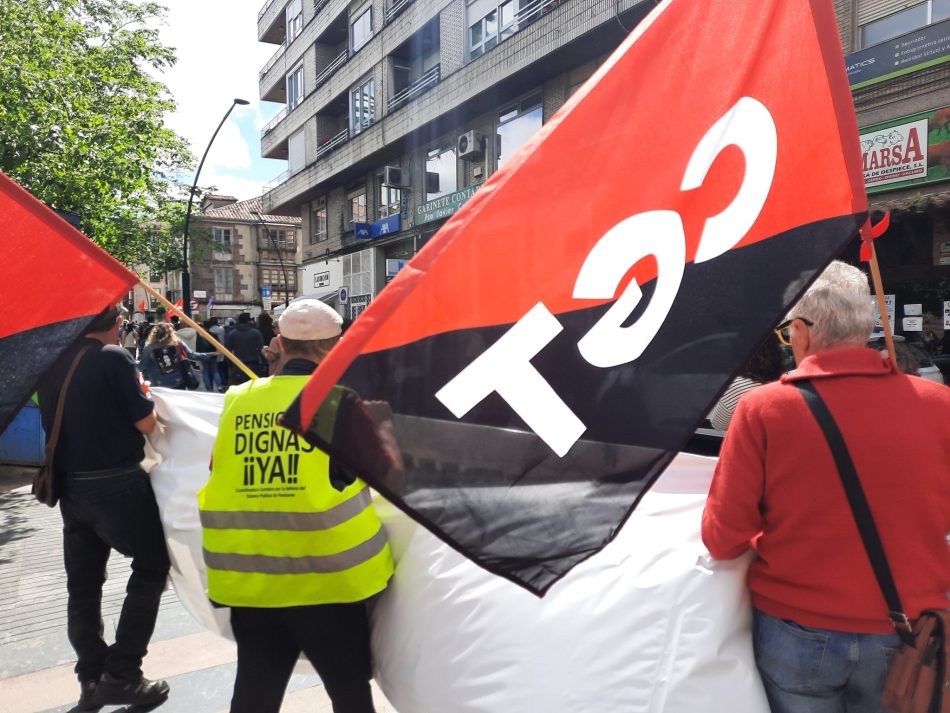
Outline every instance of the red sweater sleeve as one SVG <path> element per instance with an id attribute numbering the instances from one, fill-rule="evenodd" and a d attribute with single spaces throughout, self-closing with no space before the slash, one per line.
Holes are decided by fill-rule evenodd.
<path id="1" fill-rule="evenodd" d="M 714 559 L 726 560 L 738 557 L 751 547 L 753 538 L 762 532 L 763 525 L 761 507 L 765 483 L 765 432 L 750 403 L 753 394 L 748 394 L 738 405 L 723 444 L 702 518 L 702 539 Z"/>

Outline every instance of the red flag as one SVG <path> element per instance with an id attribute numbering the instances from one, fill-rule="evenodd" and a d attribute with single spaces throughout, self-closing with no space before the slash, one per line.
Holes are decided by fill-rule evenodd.
<path id="1" fill-rule="evenodd" d="M 136 276 L 8 177 L 0 173 L 0 210 L 2 253 L 9 257 L 0 262 L 0 299 L 4 303 L 0 313 L 0 360 L 4 365 L 4 379 L 0 381 L 0 432 L 4 429 L 35 388 L 40 379 L 62 352 L 84 332 L 91 321 L 109 305 L 117 303 L 138 280 Z"/>
<path id="2" fill-rule="evenodd" d="M 832 4 L 827 0 L 764 0 L 757 2 L 670 0 L 661 4 L 550 121 L 490 178 L 365 311 L 314 374 L 302 394 L 285 412 L 284 421 L 364 478 L 429 529 L 486 568 L 539 593 L 611 540 L 641 497 L 687 440 L 729 381 L 814 277 L 856 234 L 867 211 L 857 131 Z M 339 405 L 334 422 L 317 410 L 337 382 L 350 389 L 327 400 Z M 370 432 L 356 430 L 369 414 L 376 425 Z"/>
<path id="3" fill-rule="evenodd" d="M 146 300 L 142 299 L 140 303 L 139 302 L 138 310 L 144 314 L 147 310 Z"/>

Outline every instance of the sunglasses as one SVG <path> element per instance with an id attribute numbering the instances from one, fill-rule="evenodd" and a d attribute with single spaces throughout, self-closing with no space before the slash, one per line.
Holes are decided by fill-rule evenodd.
<path id="1" fill-rule="evenodd" d="M 781 344 L 787 346 L 791 346 L 790 335 L 790 325 L 796 320 L 800 320 L 810 327 L 815 325 L 812 321 L 803 317 L 794 317 L 780 324 L 774 331 Z"/>

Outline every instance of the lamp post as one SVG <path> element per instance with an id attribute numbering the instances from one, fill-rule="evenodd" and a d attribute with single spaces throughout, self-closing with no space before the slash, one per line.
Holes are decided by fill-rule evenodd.
<path id="1" fill-rule="evenodd" d="M 221 128 L 236 105 L 249 105 L 248 101 L 239 98 L 235 98 L 214 132 L 204 152 L 195 175 L 193 184 L 190 191 L 186 213 L 183 234 L 183 246 L 182 289 L 183 311 L 187 316 L 191 318 L 191 295 L 190 274 L 188 266 L 188 247 L 190 220 L 194 195 L 203 165 L 213 143 Z"/>
<path id="2" fill-rule="evenodd" d="M 289 304 L 289 285 L 288 276 L 282 258 L 278 244 L 269 230 L 266 222 L 259 211 L 250 211 L 257 217 L 260 222 L 259 229 L 263 229 L 271 241 L 274 247 L 282 273 L 284 281 L 284 297 L 285 309 Z"/>

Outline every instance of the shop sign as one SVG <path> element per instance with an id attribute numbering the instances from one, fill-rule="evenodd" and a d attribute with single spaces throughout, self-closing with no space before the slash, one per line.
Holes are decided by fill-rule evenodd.
<path id="1" fill-rule="evenodd" d="M 895 325 L 895 308 L 896 304 L 895 295 L 891 294 L 885 294 L 884 299 L 889 322 L 892 327 Z M 871 298 L 873 309 L 875 329 L 883 329 L 883 323 L 880 314 L 876 297 L 872 296 Z"/>
<path id="2" fill-rule="evenodd" d="M 207 298 L 207 291 L 203 290 L 194 290 L 193 293 L 193 297 L 201 299 Z"/>
<path id="3" fill-rule="evenodd" d="M 354 223 L 354 238 L 364 240 L 373 239 L 399 232 L 401 225 L 401 219 L 399 213 L 371 223 Z"/>
<path id="4" fill-rule="evenodd" d="M 916 317 L 904 317 L 902 321 L 902 327 L 905 332 L 923 332 L 923 317 Z"/>
<path id="5" fill-rule="evenodd" d="M 950 20 L 945 20 L 845 56 L 845 63 L 850 86 L 854 89 L 878 83 L 927 68 L 950 60 Z"/>
<path id="6" fill-rule="evenodd" d="M 363 294 L 361 295 L 354 295 L 350 296 L 348 301 L 349 317 L 350 320 L 355 320 L 367 307 L 371 299 L 371 295 L 367 294 Z"/>
<path id="7" fill-rule="evenodd" d="M 462 205 L 474 194 L 481 184 L 470 187 L 427 202 L 417 206 L 415 224 L 419 225 L 450 216 L 459 210 Z"/>
<path id="8" fill-rule="evenodd" d="M 905 304 L 903 309 L 905 317 L 910 316 L 922 316 L 922 304 Z"/>
<path id="9" fill-rule="evenodd" d="M 942 107 L 929 111 L 860 129 L 860 136 L 865 184 L 869 193 L 877 192 L 943 181 L 950 179 L 950 107 Z"/>

